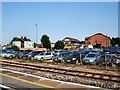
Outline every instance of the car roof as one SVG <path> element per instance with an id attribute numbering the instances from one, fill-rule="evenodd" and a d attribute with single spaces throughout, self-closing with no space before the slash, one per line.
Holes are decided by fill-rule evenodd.
<path id="1" fill-rule="evenodd" d="M 87 54 L 99 54 L 99 52 L 90 52 Z"/>

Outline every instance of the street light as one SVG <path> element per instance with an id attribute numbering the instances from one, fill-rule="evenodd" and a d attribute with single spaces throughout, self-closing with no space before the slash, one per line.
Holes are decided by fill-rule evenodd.
<path id="1" fill-rule="evenodd" d="M 37 38 L 38 40 L 38 26 L 39 25 L 35 24 L 36 28 L 36 43 L 38 43 Z"/>
<path id="2" fill-rule="evenodd" d="M 36 28 L 36 44 L 38 44 L 38 24 L 35 24 Z"/>

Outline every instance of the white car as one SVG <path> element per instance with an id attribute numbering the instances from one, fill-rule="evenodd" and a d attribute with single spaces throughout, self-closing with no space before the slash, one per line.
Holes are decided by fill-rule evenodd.
<path id="1" fill-rule="evenodd" d="M 7 55 L 6 53 L 5 58 L 10 58 L 10 59 L 15 57 L 15 55 L 11 53 L 8 54 Z"/>
<path id="2" fill-rule="evenodd" d="M 54 52 L 54 56 L 57 56 L 61 54 L 62 52 L 62 50 L 55 50 Z"/>
<path id="3" fill-rule="evenodd" d="M 3 53 L 2 52 L 0 56 L 4 58 L 14 58 L 15 56 L 16 55 L 12 52 L 11 52 L 7 51 L 9 52 Z"/>
<path id="4" fill-rule="evenodd" d="M 1 52 L 0 57 L 6 57 L 4 56 L 8 53 L 2 53 Z"/>
<path id="5" fill-rule="evenodd" d="M 43 52 L 39 54 L 35 56 L 34 55 L 34 60 L 40 60 L 47 59 L 45 60 L 52 59 L 53 55 L 54 56 L 52 52 Z"/>

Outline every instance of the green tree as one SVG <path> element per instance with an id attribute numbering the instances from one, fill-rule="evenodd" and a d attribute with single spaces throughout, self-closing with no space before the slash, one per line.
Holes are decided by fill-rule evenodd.
<path id="1" fill-rule="evenodd" d="M 63 41 L 59 40 L 55 43 L 55 47 L 54 45 L 55 49 L 64 49 L 64 45 L 65 46 Z"/>
<path id="2" fill-rule="evenodd" d="M 96 45 L 94 45 L 94 48 L 101 48 L 101 44 L 96 43 Z"/>
<path id="3" fill-rule="evenodd" d="M 51 46 L 49 38 L 47 35 L 43 35 L 41 38 L 41 42 L 42 42 L 44 48 L 51 49 Z"/>
<path id="4" fill-rule="evenodd" d="M 85 44 L 85 41 L 80 41 L 80 44 Z"/>
<path id="5" fill-rule="evenodd" d="M 117 45 L 120 46 L 120 37 L 115 37 L 117 38 L 113 37 L 111 40 L 111 45 L 113 46 Z"/>
<path id="6" fill-rule="evenodd" d="M 14 51 L 19 51 L 19 48 L 17 46 L 13 45 L 12 45 L 11 49 L 16 50 Z"/>

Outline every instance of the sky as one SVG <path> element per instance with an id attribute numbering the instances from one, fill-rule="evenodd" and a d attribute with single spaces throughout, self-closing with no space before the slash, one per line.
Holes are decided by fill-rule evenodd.
<path id="1" fill-rule="evenodd" d="M 3 2 L 2 5 L 2 44 L 6 44 L 10 42 L 13 37 L 18 37 L 25 36 L 29 38 L 33 41 L 36 41 L 36 28 L 35 24 L 39 25 L 38 26 L 38 40 L 40 44 L 40 38 L 45 34 L 49 36 L 52 43 L 54 43 L 58 40 L 62 40 L 66 37 L 70 37 L 75 38 L 81 41 L 85 39 L 85 37 L 87 37 L 100 32 L 101 33 L 108 36 L 113 37 L 117 37 L 118 35 L 118 3 L 116 2 Z"/>
<path id="2" fill-rule="evenodd" d="M 0 44 L 2 44 L 2 3 L 0 1 Z"/>

